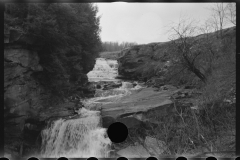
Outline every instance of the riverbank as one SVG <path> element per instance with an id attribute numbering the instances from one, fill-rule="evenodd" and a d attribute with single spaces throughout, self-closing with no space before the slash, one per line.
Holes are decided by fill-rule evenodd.
<path id="1" fill-rule="evenodd" d="M 145 157 L 154 156 L 158 157 L 179 156 L 183 155 L 189 157 L 200 156 L 205 157 L 211 155 L 217 157 L 224 157 L 234 156 L 235 132 L 235 119 L 230 116 L 235 110 L 233 103 L 226 102 L 223 106 L 209 110 L 199 108 L 196 104 L 197 98 L 201 93 L 195 89 L 177 88 L 169 85 L 165 85 L 160 88 L 142 88 L 138 90 L 134 90 L 129 94 L 120 98 L 109 97 L 99 101 L 98 105 L 101 106 L 103 126 L 108 127 L 111 123 L 119 121 L 123 123 L 129 128 L 129 135 L 126 141 L 118 144 L 113 143 L 110 157 L 115 157 L 122 156 L 131 158 L 134 157 Z M 220 122 L 224 122 L 227 124 L 223 126 Z M 215 123 L 217 120 L 219 123 Z"/>
<path id="2" fill-rule="evenodd" d="M 140 83 L 140 87 L 136 87 L 138 83 L 133 81 L 126 82 L 117 80 L 117 81 L 94 82 L 98 88 L 95 95 L 96 97 L 92 99 L 90 108 L 101 110 L 102 120 L 102 126 L 106 128 L 111 124 L 118 121 L 123 123 L 129 128 L 129 135 L 126 141 L 118 144 L 113 143 L 111 146 L 111 152 L 110 157 L 117 157 L 122 156 L 131 158 L 132 157 L 145 157 L 154 156 L 158 157 L 183 155 L 188 157 L 195 156 L 206 156 L 211 154 L 214 156 L 234 156 L 235 130 L 235 119 L 230 116 L 234 111 L 234 104 L 226 102 L 222 108 L 213 108 L 207 112 L 207 110 L 199 107 L 197 101 L 202 92 L 194 87 L 187 86 L 185 87 L 175 87 L 171 85 L 152 85 L 148 83 Z M 217 121 L 227 122 L 228 126 L 223 126 L 219 123 L 215 124 L 213 123 Z M 226 150 L 226 147 L 229 152 L 224 153 L 220 152 L 214 152 L 214 150 Z M 228 131 L 221 131 L 223 127 L 228 127 Z M 206 117 L 206 114 L 211 114 L 211 117 Z M 217 113 L 215 115 L 211 113 Z M 153 146 L 149 145 L 153 143 Z"/>
<path id="3" fill-rule="evenodd" d="M 236 27 L 224 28 L 222 37 L 219 37 L 219 31 L 198 35 L 194 37 L 186 37 L 186 43 L 182 43 L 182 38 L 166 42 L 153 43 L 133 46 L 122 51 L 119 55 L 118 59 L 119 67 L 118 69 L 120 78 L 144 81 L 146 86 L 155 88 L 156 92 L 160 92 L 169 85 L 179 88 L 185 88 L 169 97 L 175 107 L 173 114 L 162 118 L 160 112 L 153 112 L 151 116 L 155 118 L 157 125 L 151 127 L 146 136 L 142 141 L 145 142 L 147 136 L 155 138 L 155 142 L 159 140 L 165 143 L 167 148 L 159 155 L 154 156 L 173 155 L 205 156 L 211 154 L 216 157 L 227 157 L 234 156 L 235 150 L 235 132 L 236 88 L 236 61 L 235 57 L 236 49 Z M 133 136 L 137 142 L 139 135 L 133 131 Z M 189 45 L 190 47 L 183 51 L 181 49 Z M 132 148 L 130 148 L 134 154 L 136 151 Z M 130 140 L 129 144 L 135 145 Z M 137 145 L 137 148 L 143 149 Z M 143 142 L 142 146 L 146 146 Z"/>

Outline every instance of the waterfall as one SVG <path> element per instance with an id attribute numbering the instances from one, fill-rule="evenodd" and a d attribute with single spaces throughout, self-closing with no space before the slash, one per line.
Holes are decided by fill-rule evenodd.
<path id="1" fill-rule="evenodd" d="M 96 65 L 95 63 L 94 69 L 87 74 L 89 81 L 103 81 L 101 80 L 109 81 L 113 81 L 117 80 L 114 78 L 118 75 L 117 66 L 118 68 L 117 61 L 115 60 L 107 60 L 103 58 L 97 58 L 96 61 Z"/>
<path id="2" fill-rule="evenodd" d="M 100 105 L 102 103 L 112 103 L 121 100 L 121 97 L 126 96 L 131 93 L 132 90 L 137 90 L 143 87 L 135 82 L 136 86 L 134 88 L 132 83 L 128 82 L 122 82 L 122 87 L 106 90 L 97 89 L 94 98 L 90 98 L 82 101 L 82 102 L 86 108 L 79 109 L 78 114 L 76 117 L 69 119 L 59 119 L 50 123 L 47 128 L 42 131 L 42 142 L 41 157 L 49 157 L 55 158 L 60 157 L 75 158 L 80 157 L 85 158 L 94 157 L 101 158 L 105 158 L 109 157 L 111 142 L 106 133 L 106 129 L 99 127 L 101 126 L 100 121 L 100 111 L 94 111 L 88 110 Z M 88 75 L 89 81 L 117 81 L 115 78 L 118 72 L 113 68 L 117 66 L 117 61 L 110 60 L 106 61 L 106 59 L 98 58 L 95 65 L 93 71 L 89 72 Z"/>
<path id="3" fill-rule="evenodd" d="M 100 127 L 100 111 L 91 111 L 83 108 L 78 111 L 80 116 L 76 119 L 67 119 L 69 120 L 61 119 L 57 120 L 51 123 L 49 127 L 42 131 L 42 149 L 41 153 L 42 157 L 66 157 L 70 158 L 83 157 L 100 157 L 104 158 L 108 157 L 109 147 L 111 143 L 110 139 L 106 136 L 106 129 Z"/>

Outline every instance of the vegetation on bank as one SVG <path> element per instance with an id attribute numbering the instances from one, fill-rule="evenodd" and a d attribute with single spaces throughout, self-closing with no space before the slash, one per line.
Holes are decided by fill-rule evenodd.
<path id="1" fill-rule="evenodd" d="M 123 50 L 132 46 L 137 45 L 137 43 L 129 42 L 121 42 L 123 43 L 115 42 L 102 42 L 102 50 L 99 54 L 99 57 L 109 59 L 117 60 L 120 55 L 121 51 L 122 50 Z"/>
<path id="2" fill-rule="evenodd" d="M 102 51 L 105 52 L 109 52 L 120 51 L 124 49 L 132 46 L 137 45 L 137 43 L 133 42 L 121 42 L 123 43 L 115 42 L 110 42 L 106 41 L 108 42 L 102 42 Z"/>
<path id="3" fill-rule="evenodd" d="M 189 92 L 185 93 L 180 92 L 178 96 L 170 98 L 174 101 L 175 113 L 162 118 L 158 113 L 151 113 L 150 117 L 154 117 L 158 124 L 149 125 L 151 129 L 147 130 L 147 135 L 158 139 L 165 142 L 167 146 L 162 156 L 166 155 L 205 156 L 212 155 L 222 157 L 232 157 L 235 155 L 236 121 L 236 102 L 235 98 L 236 90 L 236 26 L 229 28 L 223 29 L 224 24 L 228 23 L 236 24 L 234 16 L 234 4 L 223 6 L 220 4 L 213 8 L 213 16 L 202 26 L 198 26 L 197 22 L 187 19 L 180 19 L 179 23 L 173 24 L 169 27 L 170 39 L 172 41 L 156 44 L 151 44 L 134 46 L 124 53 L 124 56 L 119 59 L 123 63 L 129 52 L 134 59 L 132 62 L 139 61 L 138 65 L 128 62 L 125 64 L 133 67 L 128 69 L 131 73 L 132 78 L 145 81 L 149 86 L 153 86 L 160 89 L 165 84 L 170 84 L 179 87 L 191 88 Z M 136 132 L 131 133 L 133 141 L 139 141 L 141 135 Z"/>
<path id="4" fill-rule="evenodd" d="M 143 80 L 147 78 L 145 81 L 147 85 L 155 87 L 161 90 L 164 84 L 169 84 L 181 88 L 185 88 L 189 89 L 185 93 L 180 92 L 170 98 L 174 103 L 175 111 L 163 117 L 157 112 L 152 112 L 146 116 L 153 119 L 154 123 L 148 123 L 148 128 L 146 131 L 146 135 L 162 141 L 167 145 L 162 154 L 157 156 L 163 156 L 182 155 L 188 157 L 193 156 L 200 157 L 204 157 L 212 155 L 219 157 L 234 157 L 235 153 L 236 137 L 236 63 L 236 26 L 231 28 L 223 29 L 221 35 L 220 31 L 199 35 L 195 37 L 175 40 L 161 44 L 161 52 L 166 52 L 168 56 L 159 56 L 156 54 L 152 56 L 153 61 L 148 61 L 136 71 L 140 73 L 139 80 Z M 128 139 L 128 143 L 133 143 L 138 142 L 143 145 L 145 140 L 141 138 L 143 128 L 129 132 L 131 139 Z M 136 46 L 131 49 L 141 50 L 145 46 Z M 165 63 L 169 60 L 168 67 L 160 64 Z"/>
<path id="5" fill-rule="evenodd" d="M 41 128 L 45 125 L 44 121 L 49 119 L 41 119 L 39 115 L 45 111 L 49 113 L 50 117 L 59 112 L 60 113 L 64 110 L 68 110 L 64 113 L 70 113 L 69 109 L 74 111 L 73 104 L 68 108 L 60 107 L 60 103 L 64 105 L 64 101 L 71 96 L 78 95 L 79 97 L 84 96 L 90 92 L 87 84 L 88 80 L 86 74 L 94 68 L 96 58 L 101 48 L 101 40 L 99 35 L 100 31 L 99 22 L 99 17 L 96 16 L 98 9 L 96 6 L 90 3 L 32 3 L 5 3 L 4 18 L 4 36 L 14 41 L 5 40 L 5 47 L 12 53 L 18 53 L 18 50 L 29 50 L 32 54 L 32 50 L 38 55 L 35 57 L 37 61 L 43 69 L 38 71 L 25 67 L 27 71 L 22 73 L 20 69 L 24 67 L 17 63 L 4 59 L 4 69 L 9 72 L 9 67 L 16 75 L 20 74 L 22 76 L 16 76 L 7 83 L 11 84 L 4 89 L 4 147 L 5 153 L 11 154 L 11 159 L 35 154 L 37 155 L 41 146 Z M 25 100 L 22 102 L 27 104 L 19 110 L 27 111 L 26 116 L 16 109 L 20 104 L 14 102 L 14 97 L 5 97 L 5 93 L 9 92 L 12 88 L 19 85 L 26 90 L 22 93 L 16 94 L 20 100 Z M 29 100 L 27 96 L 32 94 L 34 98 Z M 78 102 L 74 107 L 79 107 Z M 56 110 L 52 111 L 50 110 L 56 107 Z M 21 38 L 11 37 L 17 36 Z M 21 67 L 17 68 L 18 64 Z M 26 61 L 30 61 L 28 58 Z M 19 89 L 19 92 L 23 91 Z"/>
<path id="6" fill-rule="evenodd" d="M 224 155 L 234 154 L 235 148 L 235 109 L 236 67 L 236 27 L 225 29 L 221 29 L 215 32 L 210 32 L 206 29 L 204 34 L 192 38 L 191 34 L 185 35 L 180 28 L 172 26 L 174 38 L 170 42 L 161 44 L 162 52 L 166 51 L 167 56 L 163 57 L 156 54 L 151 57 L 151 63 L 148 62 L 138 70 L 140 80 L 146 78 L 147 83 L 158 88 L 162 87 L 162 83 L 155 83 L 153 79 L 163 78 L 164 84 L 170 84 L 181 87 L 185 86 L 193 88 L 192 92 L 189 97 L 181 98 L 172 97 L 176 110 L 173 115 L 162 118 L 156 113 L 152 113 L 148 116 L 155 118 L 159 123 L 155 125 L 148 124 L 150 128 L 146 134 L 161 140 L 168 144 L 163 155 L 175 155 L 203 153 L 220 153 Z M 11 28 L 19 30 L 24 34 L 34 38 L 35 40 L 32 45 L 37 46 L 38 54 L 40 58 L 40 63 L 44 70 L 33 74 L 40 83 L 53 91 L 59 97 L 68 96 L 73 93 L 81 93 L 81 88 L 76 88 L 87 82 L 85 74 L 93 68 L 97 54 L 101 48 L 101 43 L 99 35 L 99 18 L 96 16 L 97 8 L 91 4 L 86 3 L 72 4 L 9 4 L 5 5 L 4 22 L 4 30 L 6 34 Z M 189 31 L 196 29 L 193 23 L 186 23 L 181 21 L 180 26 Z M 138 140 L 138 133 L 130 133 L 134 141 Z M 171 64 L 163 69 L 163 64 L 169 60 Z M 102 56 L 106 56 L 113 57 L 107 53 L 101 53 Z M 136 46 L 134 47 L 137 51 L 142 46 Z M 21 147 L 15 150 L 22 151 Z M 120 53 L 115 52 L 117 56 Z"/>
<path id="7" fill-rule="evenodd" d="M 121 51 L 114 51 L 112 52 L 100 52 L 99 55 L 100 58 L 104 58 L 108 59 L 117 60 L 119 56 L 119 53 L 120 55 Z"/>
<path id="8" fill-rule="evenodd" d="M 33 39 L 31 46 L 36 46 L 37 53 L 40 58 L 40 64 L 43 68 L 43 72 L 39 72 L 34 75 L 46 88 L 50 88 L 55 92 L 54 94 L 60 97 L 64 96 L 68 96 L 74 92 L 78 92 L 76 85 L 83 85 L 87 82 L 87 78 L 85 74 L 89 72 L 94 66 L 96 58 L 101 48 L 101 40 L 99 35 L 100 31 L 99 23 L 100 17 L 96 16 L 98 9 L 94 4 L 88 3 L 78 3 L 76 4 L 70 3 L 5 3 L 4 22 L 4 33 L 7 34 L 10 30 L 14 29 Z"/>

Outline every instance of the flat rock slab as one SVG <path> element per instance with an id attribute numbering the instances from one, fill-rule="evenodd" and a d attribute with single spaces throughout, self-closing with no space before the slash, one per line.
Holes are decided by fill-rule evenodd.
<path id="1" fill-rule="evenodd" d="M 44 109 L 42 109 L 39 115 L 39 117 L 40 121 L 44 121 L 52 118 L 54 119 L 66 117 L 75 115 L 74 114 L 73 111 L 73 109 L 71 111 L 71 107 L 72 108 L 74 108 L 75 104 L 76 103 L 70 102 L 65 102 L 67 103 L 60 104 Z"/>
<path id="2" fill-rule="evenodd" d="M 110 116 L 116 118 L 124 114 L 130 113 L 145 112 L 146 112 L 151 109 L 173 103 L 169 98 L 170 96 L 180 90 L 181 89 L 172 90 L 160 91 L 158 92 L 154 91 L 154 88 L 144 88 L 140 90 L 133 91 L 133 93 L 124 97 L 115 102 L 102 105 L 102 116 Z"/>

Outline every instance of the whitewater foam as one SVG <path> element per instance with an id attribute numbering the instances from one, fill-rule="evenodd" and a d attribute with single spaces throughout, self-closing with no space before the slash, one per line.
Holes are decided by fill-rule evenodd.
<path id="1" fill-rule="evenodd" d="M 109 149 L 111 142 L 106 133 L 106 129 L 100 127 L 100 118 L 99 111 L 91 111 L 84 108 L 79 110 L 80 118 L 76 119 L 67 119 L 69 120 L 61 119 L 52 122 L 50 126 L 42 131 L 42 145 L 41 156 L 44 157 L 54 158 L 55 157 L 67 157 L 71 158 L 82 157 L 100 157 L 104 158 L 108 157 Z"/>

